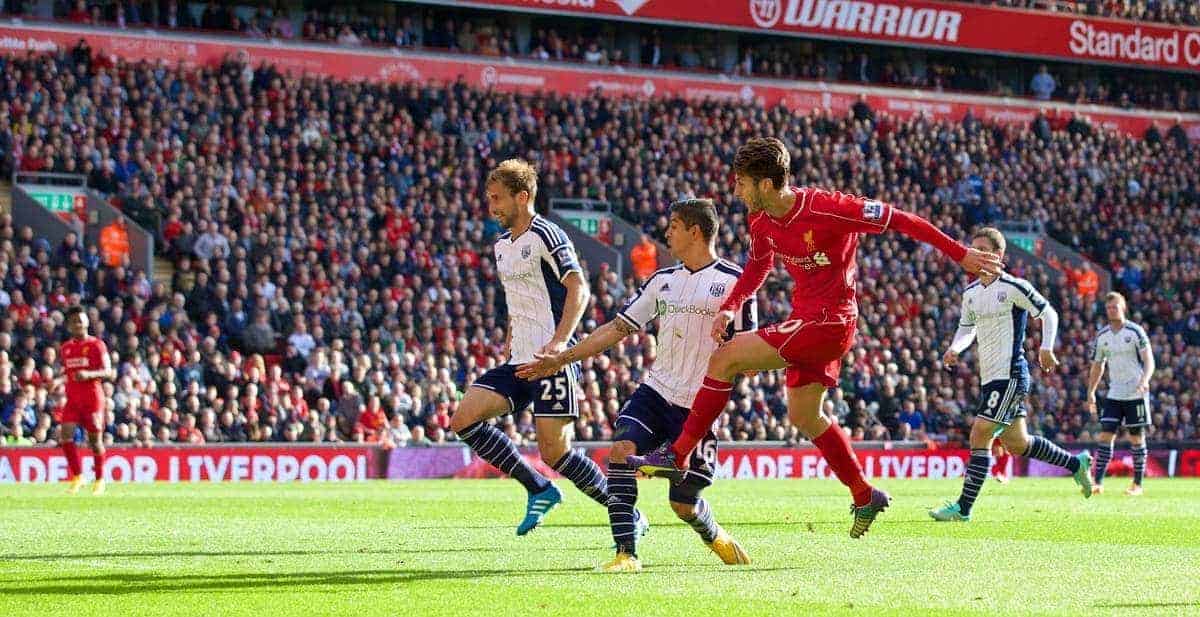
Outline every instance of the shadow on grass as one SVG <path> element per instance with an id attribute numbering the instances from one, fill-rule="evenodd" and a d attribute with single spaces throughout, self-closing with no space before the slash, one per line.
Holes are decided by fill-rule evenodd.
<path id="1" fill-rule="evenodd" d="M 478 524 L 429 524 L 407 525 L 400 521 L 399 525 L 405 529 L 416 530 L 474 529 L 479 530 L 506 530 L 510 534 L 515 527 L 507 524 L 502 525 L 494 523 Z M 537 529 L 567 528 L 610 528 L 608 523 L 545 523 Z"/>
<path id="2" fill-rule="evenodd" d="M 208 557 L 275 557 L 337 555 L 395 555 L 453 553 L 477 553 L 494 551 L 496 546 L 472 547 L 436 548 L 419 547 L 407 548 L 402 547 L 382 549 L 286 550 L 256 551 L 185 551 L 177 550 L 112 552 L 0 555 L 0 562 L 9 561 L 46 561 L 92 559 L 151 558 Z M 556 547 L 555 551 L 590 551 L 597 550 L 597 545 L 586 547 Z"/>
<path id="3" fill-rule="evenodd" d="M 27 596 L 47 594 L 114 595 L 173 592 L 238 592 L 265 589 L 277 590 L 308 587 L 401 585 L 426 581 L 477 580 L 496 578 L 576 576 L 583 574 L 612 577 L 608 574 L 595 573 L 593 567 L 569 567 L 565 568 L 476 569 L 452 570 L 406 569 L 329 572 L 281 572 L 277 573 L 247 572 L 224 574 L 161 574 L 129 573 L 75 576 L 68 580 L 60 580 L 47 584 L 15 584 L 11 582 L 0 582 L 0 595 Z M 709 570 L 724 567 L 717 564 L 695 565 L 663 564 L 646 570 L 660 573 Z M 773 571 L 800 571 L 795 567 L 761 568 L 745 568 L 746 573 Z"/>
<path id="4" fill-rule="evenodd" d="M 1102 603 L 1094 605 L 1097 608 L 1110 608 L 1119 609 L 1123 608 L 1130 609 L 1153 608 L 1167 608 L 1192 607 L 1200 609 L 1200 602 L 1142 602 L 1140 603 Z"/>

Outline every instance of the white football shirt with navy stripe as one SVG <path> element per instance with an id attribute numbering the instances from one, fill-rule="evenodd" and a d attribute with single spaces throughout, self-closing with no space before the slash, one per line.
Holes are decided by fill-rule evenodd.
<path id="1" fill-rule="evenodd" d="M 645 327 L 651 320 L 658 319 L 657 357 L 643 381 L 672 404 L 690 408 L 706 374 L 709 357 L 718 346 L 710 335 L 714 318 L 742 272 L 741 268 L 725 260 L 719 259 L 694 272 L 681 264 L 655 272 L 617 316 L 638 329 Z M 732 328 L 734 332 L 754 330 L 757 320 L 756 302 L 752 297 L 738 312 Z"/>
<path id="2" fill-rule="evenodd" d="M 512 339 L 509 362 L 513 364 L 522 364 L 534 361 L 534 354 L 551 340 L 562 318 L 566 295 L 566 287 L 563 281 L 570 272 L 581 272 L 574 247 L 565 233 L 552 222 L 535 215 L 529 229 L 514 239 L 510 231 L 500 235 L 494 245 L 497 269 L 504 290 Z"/>
<path id="3" fill-rule="evenodd" d="M 963 291 L 960 326 L 976 328 L 978 364 L 982 384 L 1028 374 L 1028 365 L 1023 350 L 1028 317 L 1039 318 L 1048 305 L 1047 300 L 1026 280 L 1003 273 L 988 286 L 977 280 Z"/>
<path id="4" fill-rule="evenodd" d="M 1145 368 L 1141 358 L 1141 350 L 1149 347 L 1150 342 L 1144 329 L 1136 324 L 1126 321 L 1120 329 L 1113 331 L 1109 325 L 1101 329 L 1095 341 L 1093 361 L 1107 363 L 1109 382 L 1107 398 L 1114 400 L 1139 400 L 1144 397 L 1136 392 Z"/>

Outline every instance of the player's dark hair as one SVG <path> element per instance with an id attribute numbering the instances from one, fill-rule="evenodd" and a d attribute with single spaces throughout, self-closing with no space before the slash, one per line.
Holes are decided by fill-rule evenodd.
<path id="1" fill-rule="evenodd" d="M 992 246 L 994 250 L 1001 254 L 1005 253 L 1006 247 L 1006 241 L 1002 233 L 998 229 L 991 227 L 984 227 L 976 230 L 972 236 L 972 241 L 976 238 L 984 238 L 988 240 Z"/>
<path id="2" fill-rule="evenodd" d="M 489 173 L 486 181 L 487 185 L 494 182 L 500 184 L 508 190 L 510 194 L 515 195 L 522 191 L 528 191 L 531 203 L 536 196 L 537 188 L 537 171 L 532 165 L 521 159 L 509 159 L 502 162 Z"/>
<path id="3" fill-rule="evenodd" d="M 714 202 L 710 199 L 688 199 L 672 203 L 670 207 L 670 214 L 679 218 L 685 226 L 689 228 L 694 226 L 699 227 L 703 238 L 707 241 L 712 240 L 716 233 L 719 225 L 719 221 Z"/>
<path id="4" fill-rule="evenodd" d="M 775 138 L 753 138 L 737 150 L 733 166 L 735 174 L 747 176 L 753 180 L 756 184 L 763 179 L 770 179 L 777 190 L 783 187 L 790 169 L 790 155 L 783 142 Z"/>
<path id="5" fill-rule="evenodd" d="M 65 317 L 67 320 L 77 315 L 85 314 L 85 309 L 79 305 L 73 305 L 66 310 Z"/>

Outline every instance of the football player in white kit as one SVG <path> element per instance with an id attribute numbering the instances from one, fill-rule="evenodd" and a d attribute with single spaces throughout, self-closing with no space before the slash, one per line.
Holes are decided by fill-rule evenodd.
<path id="1" fill-rule="evenodd" d="M 1090 412 L 1096 414 L 1096 392 L 1107 366 L 1109 373 L 1109 387 L 1104 400 L 1100 421 L 1102 427 L 1096 461 L 1094 493 L 1103 493 L 1103 482 L 1112 453 L 1115 436 L 1122 424 L 1127 428 L 1131 442 L 1134 466 L 1133 482 L 1125 493 L 1131 496 L 1141 495 L 1147 452 L 1145 429 L 1151 425 L 1149 406 L 1149 387 L 1155 368 L 1155 362 L 1149 339 L 1144 329 L 1126 319 L 1127 304 L 1121 293 L 1111 292 L 1105 297 L 1105 311 L 1110 324 L 1101 329 L 1094 344 L 1093 362 L 1090 370 L 1087 394 L 1087 405 Z"/>
<path id="2" fill-rule="evenodd" d="M 960 498 L 928 512 L 937 521 L 968 521 L 974 503 L 991 467 L 991 443 L 998 436 L 1010 452 L 1062 467 L 1070 471 L 1086 499 L 1092 495 L 1091 458 L 1088 452 L 1073 456 L 1056 444 L 1040 436 L 1029 436 L 1026 425 L 1024 400 L 1030 389 L 1030 375 L 1023 348 L 1027 320 L 1030 316 L 1041 321 L 1042 335 L 1039 363 L 1047 373 L 1059 365 L 1053 351 L 1057 333 L 1058 317 L 1056 311 L 1026 280 L 1002 272 L 997 276 L 984 275 L 964 289 L 959 329 L 943 359 L 945 366 L 956 366 L 960 355 L 978 337 L 978 358 L 981 381 L 981 399 L 969 438 L 971 451 Z M 1000 230 L 982 227 L 972 235 L 972 248 L 993 253 L 1003 259 L 1006 242 Z"/>
<path id="3" fill-rule="evenodd" d="M 533 361 L 536 353 L 559 353 L 569 345 L 587 305 L 589 290 L 570 240 L 558 226 L 534 213 L 534 204 L 537 188 L 537 172 L 525 161 L 510 158 L 490 172 L 484 187 L 490 212 L 506 230 L 495 242 L 496 267 L 505 292 L 508 315 L 508 362 L 483 374 L 468 390 L 451 419 L 451 429 L 481 458 L 520 482 L 528 492 L 526 513 L 516 532 L 523 536 L 541 523 L 547 513 L 563 500 L 558 488 L 523 459 L 512 440 L 487 420 L 504 414 L 517 413 L 533 405 L 539 450 L 542 460 L 571 481 L 587 495 L 605 507 L 609 498 L 606 479 L 594 461 L 570 448 L 578 407 L 578 364 L 572 364 L 541 380 L 522 380 L 515 375 L 517 365 Z"/>
<path id="4" fill-rule="evenodd" d="M 599 354 L 658 319 L 658 356 L 637 390 L 628 398 L 614 426 L 614 443 L 609 455 L 609 517 L 617 552 L 614 560 L 600 567 L 607 572 L 639 571 L 642 567 L 636 553 L 637 532 L 635 507 L 638 490 L 634 467 L 626 462 L 628 456 L 648 452 L 677 438 L 689 413 L 689 407 L 707 371 L 708 358 L 718 345 L 710 335 L 714 319 L 741 272 L 741 268 L 716 256 L 715 243 L 719 221 L 715 207 L 710 199 L 689 199 L 672 204 L 667 239 L 671 254 L 681 263 L 655 272 L 617 316 L 578 343 L 562 352 L 536 355 L 537 360 L 520 368 L 516 375 L 528 379 L 544 378 L 579 360 Z M 693 454 L 693 459 L 683 481 L 669 488 L 670 506 L 726 564 L 749 564 L 749 558 L 738 542 L 718 525 L 707 502 L 699 494 L 712 483 L 716 441 L 711 431 Z M 728 335 L 756 328 L 756 305 L 753 299 L 744 304 Z"/>

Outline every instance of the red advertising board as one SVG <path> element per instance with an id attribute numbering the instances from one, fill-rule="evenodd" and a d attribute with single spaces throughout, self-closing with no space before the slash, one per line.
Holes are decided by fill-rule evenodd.
<path id="1" fill-rule="evenodd" d="M 922 0 L 454 0 L 418 0 L 433 4 L 451 4 L 620 19 L 687 26 L 703 26 L 787 35 L 937 48 L 1124 65 L 1134 65 L 1188 71 L 1200 70 L 1200 29 L 1078 15 Z"/>
<path id="2" fill-rule="evenodd" d="M 834 478 L 833 474 L 819 451 L 813 448 L 798 449 L 782 447 L 744 447 L 726 444 L 719 448 L 715 471 L 718 479 L 809 478 Z M 937 449 L 889 449 L 875 447 L 854 450 L 869 478 L 934 479 L 963 477 L 970 450 L 959 448 Z M 498 478 L 504 475 L 465 448 L 448 446 L 433 448 L 397 448 L 388 453 L 387 479 L 472 478 Z M 1146 470 L 1149 477 L 1200 477 L 1200 449 L 1179 448 L 1150 450 Z M 1013 476 L 1059 476 L 1067 473 L 1062 469 L 1015 456 L 1006 472 Z M 1117 450 L 1109 467 L 1109 475 L 1127 476 L 1132 473 L 1132 454 L 1126 450 Z M 603 468 L 607 465 L 609 450 L 608 444 L 580 444 L 578 448 Z M 548 477 L 559 476 L 541 461 L 535 449 L 526 448 L 523 455 L 529 463 Z"/>
<path id="3" fill-rule="evenodd" d="M 383 477 L 377 448 L 365 447 L 267 447 L 248 445 L 231 447 L 112 448 L 108 450 L 103 472 L 107 480 L 118 482 L 203 482 L 236 481 L 270 482 L 351 481 Z M 65 456 L 59 448 L 0 448 L 0 483 L 45 483 L 65 480 L 68 474 Z M 82 458 L 85 478 L 94 479 L 94 460 L 89 451 Z"/>
<path id="4" fill-rule="evenodd" d="M 772 447 L 752 448 L 730 447 L 718 449 L 715 474 L 718 479 L 811 478 L 831 478 L 835 477 L 819 450 Z M 963 477 L 970 452 L 966 449 L 912 450 L 856 449 L 855 452 L 868 478 L 958 478 Z M 589 453 L 598 463 L 606 460 L 608 448 L 597 448 Z"/>
<path id="5" fill-rule="evenodd" d="M 796 110 L 824 109 L 836 113 L 846 113 L 861 94 L 874 108 L 904 118 L 920 114 L 939 119 L 959 120 L 969 111 L 981 119 L 1003 123 L 1029 123 L 1041 112 L 1084 115 L 1100 127 L 1140 136 L 1153 124 L 1165 129 L 1179 121 L 1193 140 L 1200 140 L 1200 115 L 1127 110 L 1087 105 L 1083 106 L 884 88 L 865 88 L 812 83 L 757 80 L 732 81 L 715 77 L 697 77 L 658 71 L 620 71 L 466 56 L 451 56 L 384 50 L 279 43 L 250 39 L 120 33 L 116 31 L 56 26 L 0 27 L 0 52 L 56 49 L 71 46 L 83 37 L 97 53 L 107 53 L 131 60 L 162 61 L 194 66 L 214 64 L 231 55 L 255 63 L 272 63 L 285 72 L 320 74 L 346 79 L 448 83 L 460 79 L 470 85 L 508 91 L 553 91 L 566 94 L 585 94 L 598 91 L 610 96 L 703 98 L 752 101 L 767 105 L 781 104 Z"/>
<path id="6" fill-rule="evenodd" d="M 800 450 L 780 448 L 757 449 L 725 449 L 718 452 L 715 472 L 718 478 L 738 479 L 761 478 L 831 478 L 835 477 L 821 453 L 815 449 Z M 958 478 L 963 476 L 970 450 L 960 449 L 940 450 L 855 450 L 867 478 Z"/>

